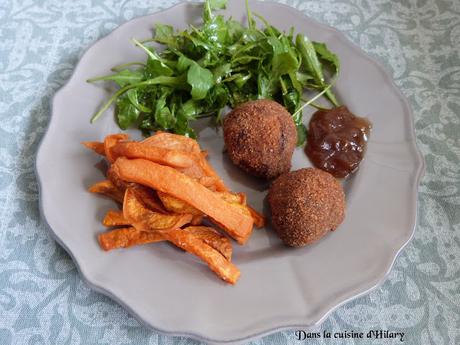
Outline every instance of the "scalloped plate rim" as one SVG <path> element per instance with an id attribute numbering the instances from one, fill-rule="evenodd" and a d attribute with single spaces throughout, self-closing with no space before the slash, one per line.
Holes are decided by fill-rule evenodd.
<path id="1" fill-rule="evenodd" d="M 417 156 L 417 165 L 414 169 L 416 177 L 413 184 L 413 197 L 415 201 L 415 210 L 410 235 L 401 242 L 393 245 L 393 254 L 387 266 L 375 284 L 362 284 L 360 291 L 352 296 L 334 302 L 332 306 L 323 311 L 321 317 L 312 324 L 298 324 L 294 323 L 283 326 L 269 326 L 264 330 L 241 337 L 229 339 L 212 339 L 202 334 L 192 332 L 176 331 L 165 331 L 143 319 L 121 298 L 112 293 L 109 287 L 105 287 L 97 283 L 97 279 L 86 272 L 77 258 L 62 240 L 54 229 L 50 226 L 46 217 L 42 199 L 44 193 L 40 171 L 38 167 L 43 144 L 47 140 L 54 116 L 54 107 L 55 99 L 68 87 L 80 68 L 83 57 L 95 46 L 113 36 L 127 24 L 145 18 L 175 9 L 188 4 L 200 4 L 201 2 L 192 1 L 188 2 L 180 2 L 170 7 L 145 15 L 134 18 L 123 23 L 106 35 L 93 43 L 81 54 L 79 60 L 74 68 L 71 76 L 67 81 L 54 95 L 50 100 L 51 108 L 51 115 L 45 132 L 39 143 L 34 168 L 38 183 L 39 207 L 41 218 L 49 229 L 53 238 L 69 255 L 75 264 L 80 276 L 91 289 L 109 297 L 124 308 L 142 324 L 161 334 L 171 336 L 183 336 L 210 343 L 222 344 L 243 342 L 258 338 L 277 332 L 296 328 L 308 329 L 320 324 L 334 311 L 339 307 L 354 299 L 367 294 L 379 286 L 384 282 L 392 268 L 398 255 L 412 239 L 417 225 L 418 203 L 417 197 L 419 184 L 425 170 L 425 162 L 416 142 L 415 133 L 414 117 L 411 107 L 391 76 L 385 69 L 382 64 L 362 50 L 359 46 L 347 38 L 344 33 L 335 28 L 320 22 L 285 4 L 272 1 L 251 0 L 257 2 L 281 7 L 286 10 L 313 22 L 318 26 L 333 33 L 339 39 L 354 50 L 358 54 L 373 63 L 398 96 L 404 105 L 406 114 L 410 117 L 410 141 Z"/>

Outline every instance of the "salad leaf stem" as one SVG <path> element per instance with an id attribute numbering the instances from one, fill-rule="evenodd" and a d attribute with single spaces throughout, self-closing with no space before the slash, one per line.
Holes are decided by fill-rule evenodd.
<path id="1" fill-rule="evenodd" d="M 156 60 L 160 58 L 153 53 L 153 52 L 140 42 L 134 38 L 132 38 L 132 40 L 136 46 L 137 46 L 144 50 L 151 59 Z"/>
<path id="2" fill-rule="evenodd" d="M 111 71 L 118 72 L 128 67 L 135 66 L 143 66 L 147 65 L 143 62 L 142 62 L 134 61 L 136 62 L 131 62 L 118 65 L 110 69 L 113 70 Z"/>
<path id="3" fill-rule="evenodd" d="M 128 85 L 118 90 L 102 107 L 91 119 L 91 123 L 94 123 L 112 104 L 117 98 L 129 90 L 143 86 L 159 84 L 169 85 L 172 86 L 183 87 L 183 80 L 180 80 L 176 77 L 169 77 L 161 76 L 156 78 L 144 81 L 136 84 Z"/>
<path id="4" fill-rule="evenodd" d="M 248 28 L 250 29 L 254 29 L 255 25 L 255 22 L 252 15 L 249 5 L 248 0 L 245 0 L 245 3 L 247 15 Z"/>
<path id="5" fill-rule="evenodd" d="M 325 106 L 321 104 L 314 102 L 310 102 L 310 104 L 309 105 L 317 109 L 318 110 L 323 110 L 325 111 L 330 110 L 332 109 L 328 108 Z M 304 102 L 308 102 L 310 100 L 308 99 L 302 98 L 300 99 Z"/>
<path id="6" fill-rule="evenodd" d="M 323 90 L 306 102 L 298 109 L 292 115 L 294 118 L 295 119 L 299 117 L 299 115 L 306 106 L 310 105 L 310 104 L 318 99 L 324 94 L 332 87 L 334 83 L 330 83 L 332 84 L 327 85 Z"/>

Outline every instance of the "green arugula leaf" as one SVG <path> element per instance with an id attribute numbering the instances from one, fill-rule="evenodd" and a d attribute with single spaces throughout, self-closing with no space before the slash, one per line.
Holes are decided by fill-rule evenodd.
<path id="1" fill-rule="evenodd" d="M 166 130 L 192 137 L 196 135 L 190 125 L 196 119 L 209 116 L 218 124 L 222 119 L 223 109 L 227 106 L 233 107 L 248 100 L 267 98 L 280 102 L 291 112 L 298 131 L 298 143 L 304 143 L 307 129 L 302 125 L 302 110 L 306 105 L 318 106 L 315 101 L 325 95 L 334 105 L 338 104 L 331 89 L 339 73 L 340 67 L 339 59 L 324 43 L 311 41 L 301 33 L 294 37 L 294 27 L 285 33 L 273 26 L 263 17 L 251 11 L 246 0 L 247 27 L 236 21 L 213 12 L 226 6 L 226 0 L 205 0 L 202 25 L 198 27 L 191 25 L 187 30 L 177 31 L 170 25 L 156 24 L 153 38 L 141 42 L 133 40 L 147 55 L 147 60 L 124 63 L 113 68 L 114 74 L 91 79 L 87 81 L 112 81 L 120 86 L 91 119 L 92 123 L 115 103 L 115 113 L 118 124 L 122 130 L 135 125 L 146 135 L 155 130 Z M 153 41 L 162 44 L 164 49 L 156 49 L 144 43 Z M 306 90 L 316 92 L 304 101 L 301 97 Z M 259 20 L 263 28 L 257 28 L 255 19 Z"/>
<path id="2" fill-rule="evenodd" d="M 179 90 L 189 90 L 189 88 L 186 83 L 186 76 L 187 75 L 184 74 L 177 76 L 160 76 L 150 79 L 144 81 L 136 85 L 139 87 L 139 86 L 150 85 L 161 85 L 173 87 Z"/>
<path id="3" fill-rule="evenodd" d="M 225 8 L 227 1 L 228 0 L 205 0 L 204 6 L 203 19 L 205 23 L 212 19 L 213 17 L 212 12 L 213 10 L 217 10 Z"/>
<path id="4" fill-rule="evenodd" d="M 139 95 L 140 91 L 137 90 L 139 89 L 132 89 L 128 91 L 127 91 L 126 95 L 133 106 L 141 112 L 151 112 L 151 109 L 147 107 L 140 103 L 138 95 Z"/>
<path id="5" fill-rule="evenodd" d="M 302 58 L 302 62 L 305 67 L 307 72 L 311 74 L 317 82 L 321 85 L 323 85 L 325 81 L 321 64 L 317 56 L 316 51 L 311 41 L 305 36 L 299 33 L 296 37 L 296 45 L 300 53 Z"/>
<path id="6" fill-rule="evenodd" d="M 175 119 L 172 113 L 168 107 L 166 106 L 165 106 L 155 113 L 155 120 L 157 124 L 162 128 L 160 129 L 166 130 L 174 127 L 175 122 Z"/>
<path id="7" fill-rule="evenodd" d="M 197 55 L 201 55 L 203 51 L 210 51 L 214 48 L 213 47 L 201 37 L 199 37 L 188 32 L 183 32 L 182 34 L 184 38 L 188 39 L 192 45 L 193 48 L 190 47 L 190 44 L 185 46 L 187 48 L 184 50 L 189 50 L 190 56 Z"/>
<path id="8" fill-rule="evenodd" d="M 269 24 L 269 22 L 262 16 L 260 14 L 254 13 L 254 17 L 255 16 L 263 22 L 265 26 L 264 32 L 269 36 L 274 37 L 279 37 L 281 36 L 281 32 L 276 28 Z"/>
<path id="9" fill-rule="evenodd" d="M 306 85 L 311 84 L 314 82 L 314 77 L 310 74 L 309 73 L 296 71 L 295 76 L 298 81 L 305 87 Z M 321 86 L 319 85 L 315 85 L 317 86 L 313 88 L 318 88 Z"/>
<path id="10" fill-rule="evenodd" d="M 223 78 L 230 74 L 232 70 L 232 67 L 230 63 L 225 63 L 215 67 L 212 72 L 213 72 L 214 80 L 216 83 L 220 83 L 222 81 L 222 77 Z"/>
<path id="11" fill-rule="evenodd" d="M 296 73 L 294 72 L 290 72 L 289 75 L 290 81 L 292 85 L 293 88 L 297 91 L 298 95 L 302 95 L 303 93 L 303 86 L 301 82 L 302 81 L 299 81 Z"/>
<path id="12" fill-rule="evenodd" d="M 153 48 L 149 48 L 144 45 L 135 39 L 133 39 L 136 45 L 140 47 L 147 53 L 148 57 L 147 64 L 145 68 L 145 73 L 148 78 L 153 78 L 159 76 L 171 76 L 173 73 L 173 71 L 165 62 L 155 51 Z"/>
<path id="13" fill-rule="evenodd" d="M 223 9 L 226 7 L 227 1 L 228 0 L 208 0 L 211 10 L 216 10 Z"/>
<path id="14" fill-rule="evenodd" d="M 244 75 L 240 74 L 236 75 L 236 77 L 234 80 L 234 82 L 238 88 L 242 88 L 246 83 L 252 76 L 252 74 L 248 73 L 250 74 Z"/>
<path id="15" fill-rule="evenodd" d="M 297 136 L 297 141 L 296 145 L 299 146 L 303 145 L 305 143 L 307 136 L 307 130 L 304 124 L 298 124 L 297 126 L 296 124 Z"/>
<path id="16" fill-rule="evenodd" d="M 294 73 L 297 69 L 298 62 L 294 55 L 293 54 L 289 52 L 283 52 L 285 53 L 281 53 L 274 55 L 272 60 L 273 72 L 276 76 L 281 76 L 285 74 Z"/>
<path id="17" fill-rule="evenodd" d="M 337 78 L 339 74 L 340 70 L 340 62 L 337 55 L 333 53 L 327 48 L 326 44 L 318 42 L 312 42 L 318 55 L 323 64 L 328 67 L 332 70 L 332 74 L 331 78 Z M 329 88 L 325 94 L 328 99 L 336 106 L 338 106 L 338 101 L 333 93 Z"/>
<path id="18" fill-rule="evenodd" d="M 299 66 L 299 62 L 296 55 L 291 47 L 292 43 L 286 40 L 275 37 L 269 36 L 267 40 L 271 46 L 273 51 L 272 64 L 272 70 L 276 77 L 279 77 L 286 74 L 297 71 Z"/>
<path id="19" fill-rule="evenodd" d="M 139 83 L 143 78 L 143 74 L 140 70 L 136 70 L 132 71 L 132 70 L 125 69 L 115 74 L 111 75 L 88 79 L 87 82 L 93 82 L 106 80 L 107 81 L 114 81 L 118 86 L 123 87 L 128 85 L 135 84 Z"/>
<path id="20" fill-rule="evenodd" d="M 247 28 L 243 33 L 240 39 L 241 44 L 245 45 L 246 44 L 250 42 L 255 42 L 260 41 L 260 43 L 263 43 L 263 40 L 267 38 L 266 37 L 264 33 L 259 30 L 255 28 Z"/>
<path id="21" fill-rule="evenodd" d="M 340 70 L 340 62 L 338 56 L 330 51 L 327 47 L 326 44 L 319 42 L 312 42 L 316 52 L 319 57 L 322 61 L 327 63 L 332 67 L 333 71 L 333 75 L 338 75 Z"/>
<path id="22" fill-rule="evenodd" d="M 255 26 L 256 24 L 254 19 L 253 18 L 251 10 L 250 11 L 248 0 L 245 0 L 245 3 L 247 15 L 248 28 L 251 29 L 255 28 Z"/>
<path id="23" fill-rule="evenodd" d="M 225 20 L 223 16 L 217 16 L 203 26 L 202 31 L 203 36 L 207 38 L 207 41 L 213 43 L 215 46 L 220 47 L 224 46 L 228 42 L 229 38 L 228 28 Z"/>
<path id="24" fill-rule="evenodd" d="M 261 73 L 258 76 L 257 84 L 258 86 L 258 98 L 261 99 L 272 99 L 273 90 L 272 89 L 272 82 L 265 74 Z"/>
<path id="25" fill-rule="evenodd" d="M 153 113 L 149 113 L 141 119 L 141 120 L 138 127 L 146 137 L 150 135 L 150 131 L 158 129 L 157 128 L 155 121 L 154 115 Z"/>
<path id="26" fill-rule="evenodd" d="M 174 31 L 173 27 L 169 25 L 161 24 L 157 23 L 156 25 L 155 23 L 155 34 L 154 39 L 156 42 L 165 44 L 169 45 L 173 45 L 174 39 Z"/>
<path id="27" fill-rule="evenodd" d="M 296 45 L 300 52 L 304 66 L 305 66 L 307 71 L 313 75 L 315 82 L 325 88 L 327 84 L 325 81 L 322 65 L 319 60 L 316 51 L 315 47 L 311 41 L 304 35 L 298 34 L 296 37 Z M 328 89 L 325 94 L 335 106 L 338 106 L 338 102 L 330 89 Z"/>
<path id="28" fill-rule="evenodd" d="M 170 76 L 174 74 L 173 70 L 165 64 L 165 63 L 158 59 L 156 60 L 152 59 L 149 57 L 147 61 L 147 64 L 145 68 L 145 77 L 148 79 L 154 78 L 160 76 Z"/>
<path id="29" fill-rule="evenodd" d="M 229 38 L 231 42 L 234 42 L 240 39 L 245 29 L 241 24 L 241 23 L 232 19 L 229 19 L 226 23 Z"/>
<path id="30" fill-rule="evenodd" d="M 178 73 L 182 73 L 186 71 L 191 65 L 195 63 L 192 59 L 190 59 L 185 56 L 181 54 L 178 60 L 178 62 L 176 68 Z"/>
<path id="31" fill-rule="evenodd" d="M 213 111 L 217 111 L 217 112 L 222 108 L 223 108 L 228 104 L 229 100 L 228 90 L 225 85 L 221 84 L 222 85 L 217 85 L 211 89 L 210 93 L 206 102 L 209 108 Z"/>
<path id="32" fill-rule="evenodd" d="M 126 95 L 117 99 L 116 106 L 116 117 L 119 127 L 124 130 L 128 129 L 131 126 L 137 121 L 140 112 L 131 102 Z"/>
<path id="33" fill-rule="evenodd" d="M 291 80 L 290 77 L 288 78 L 284 78 L 281 80 L 282 90 L 282 95 L 283 103 L 284 105 L 291 114 L 294 114 L 297 109 L 299 108 L 300 104 L 300 96 L 301 94 L 294 88 Z"/>
<path id="34" fill-rule="evenodd" d="M 189 121 L 184 115 L 182 112 L 178 112 L 177 117 L 177 119 L 174 128 L 174 132 L 188 137 L 195 138 L 196 138 L 196 134 L 193 129 L 189 126 Z"/>
<path id="35" fill-rule="evenodd" d="M 183 103 L 181 108 L 179 112 L 181 113 L 182 117 L 186 119 L 187 120 L 192 120 L 197 118 L 199 114 L 203 113 L 203 109 L 201 105 L 197 102 L 191 99 L 190 98 L 187 102 Z"/>
<path id="36" fill-rule="evenodd" d="M 190 66 L 187 75 L 187 80 L 188 84 L 192 87 L 191 93 L 192 99 L 197 100 L 204 99 L 209 91 L 214 85 L 214 80 L 212 72 L 209 70 L 200 66 L 196 62 Z"/>

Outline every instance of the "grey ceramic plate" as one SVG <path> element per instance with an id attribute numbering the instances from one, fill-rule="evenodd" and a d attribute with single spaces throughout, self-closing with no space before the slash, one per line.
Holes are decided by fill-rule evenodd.
<path id="1" fill-rule="evenodd" d="M 320 322 L 336 307 L 351 299 L 368 291 L 383 281 L 396 256 L 413 235 L 416 218 L 417 187 L 424 163 L 415 144 L 412 114 L 406 101 L 383 69 L 337 31 L 314 21 L 287 6 L 271 3 L 250 2 L 251 8 L 282 29 L 287 29 L 292 25 L 315 40 L 324 41 L 341 58 L 342 72 L 335 88 L 340 100 L 356 113 L 368 116 L 374 126 L 366 157 L 358 172 L 345 183 L 347 199 L 347 213 L 345 221 L 338 230 L 314 245 L 299 249 L 290 249 L 283 246 L 270 228 L 256 230 L 246 247 L 234 246 L 234 263 L 243 271 L 237 286 L 229 286 L 219 280 L 199 260 L 164 243 L 141 246 L 127 250 L 104 252 L 98 246 L 95 235 L 104 230 L 100 222 L 105 211 L 114 206 L 111 202 L 90 194 L 85 189 L 103 177 L 95 167 L 100 159 L 78 144 L 84 140 L 100 140 L 107 134 L 120 131 L 108 113 L 93 126 L 88 119 L 109 94 L 102 86 L 86 84 L 85 79 L 107 73 L 114 65 L 144 57 L 142 52 L 128 42 L 133 37 L 142 39 L 150 36 L 153 23 L 160 22 L 184 29 L 188 23 L 197 23 L 201 15 L 201 5 L 184 3 L 159 13 L 129 21 L 95 44 L 85 53 L 67 84 L 55 96 L 52 107 L 52 119 L 37 156 L 37 172 L 39 177 L 42 211 L 56 239 L 72 256 L 84 279 L 95 289 L 113 298 L 144 323 L 162 333 L 187 336 L 215 343 L 244 341 L 286 328 L 311 326 Z M 266 185 L 233 168 L 223 152 L 222 135 L 203 125 L 199 135 L 201 145 L 210 152 L 211 162 L 233 190 L 247 193 L 249 201 L 258 210 L 262 211 Z M 233 1 L 225 12 L 237 19 L 246 19 L 241 1 Z M 298 148 L 293 159 L 293 170 L 311 165 L 302 150 Z"/>

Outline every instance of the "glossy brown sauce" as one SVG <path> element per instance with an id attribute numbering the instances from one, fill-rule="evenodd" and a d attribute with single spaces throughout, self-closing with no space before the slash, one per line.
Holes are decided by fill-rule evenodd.
<path id="1" fill-rule="evenodd" d="M 345 177 L 356 170 L 364 155 L 368 138 L 370 133 L 371 123 L 365 118 L 358 117 L 349 111 L 344 105 L 327 111 L 320 110 L 314 113 L 310 121 L 307 142 L 305 149 L 307 155 L 315 166 L 326 171 L 339 178 Z"/>

